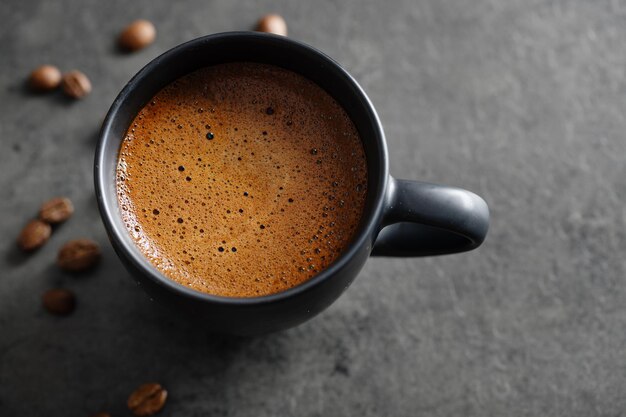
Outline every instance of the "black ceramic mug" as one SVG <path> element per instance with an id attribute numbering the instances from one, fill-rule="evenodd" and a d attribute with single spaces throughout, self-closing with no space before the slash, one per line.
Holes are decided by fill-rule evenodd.
<path id="1" fill-rule="evenodd" d="M 210 35 L 187 42 L 168 51 L 149 63 L 125 86 L 112 105 L 103 124 L 95 157 L 95 187 L 100 212 L 113 247 L 136 281 L 157 301 L 202 321 L 207 329 L 222 332 L 247 335 L 264 333 L 292 327 L 311 318 L 329 306 L 352 282 L 369 256 L 417 256 L 446 254 L 466 251 L 476 248 L 483 242 L 488 229 L 489 211 L 483 199 L 469 191 L 420 182 L 394 179 L 389 174 L 387 147 L 381 123 L 369 99 L 354 79 L 335 61 L 312 47 L 286 37 L 250 32 L 233 32 Z M 128 127 L 141 108 L 161 89 L 178 78 L 202 67 L 234 61 L 258 62 L 275 65 L 298 73 L 316 83 L 330 94 L 347 112 L 356 126 L 364 146 L 368 169 L 368 195 L 360 224 L 348 247 L 331 265 L 303 284 L 279 293 L 253 298 L 232 298 L 205 294 L 179 284 L 165 277 L 145 259 L 130 237 L 122 221 L 116 193 L 116 167 L 119 148 Z"/>

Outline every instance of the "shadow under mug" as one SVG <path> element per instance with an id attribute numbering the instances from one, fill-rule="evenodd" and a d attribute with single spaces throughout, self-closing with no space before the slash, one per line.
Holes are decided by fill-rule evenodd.
<path id="1" fill-rule="evenodd" d="M 478 247 L 486 236 L 489 220 L 489 210 L 484 200 L 469 191 L 414 181 L 393 179 L 389 173 L 387 148 L 382 126 L 371 102 L 357 83 L 338 63 L 314 48 L 286 37 L 254 32 L 231 32 L 205 36 L 177 46 L 153 60 L 134 76 L 115 99 L 103 124 L 95 157 L 95 187 L 100 213 L 114 249 L 134 278 L 153 299 L 202 322 L 207 330 L 244 335 L 260 334 L 288 328 L 308 320 L 328 307 L 351 283 L 363 266 L 369 256 L 418 256 L 446 254 L 467 251 Z M 122 221 L 116 190 L 116 167 L 119 148 L 128 127 L 138 112 L 161 89 L 178 78 L 202 67 L 234 61 L 258 62 L 275 65 L 298 73 L 322 87 L 346 110 L 358 129 L 366 154 L 368 170 L 368 194 L 360 223 L 351 242 L 335 262 L 303 284 L 279 293 L 253 298 L 233 298 L 210 295 L 193 290 L 168 279 L 150 264 L 133 242 Z"/>

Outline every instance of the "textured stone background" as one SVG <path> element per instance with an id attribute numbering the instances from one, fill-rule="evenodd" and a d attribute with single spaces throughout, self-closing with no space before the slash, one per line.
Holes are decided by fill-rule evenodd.
<path id="1" fill-rule="evenodd" d="M 0 416 L 86 416 L 101 409 L 125 417 L 125 398 L 137 384 L 150 380 L 162 381 L 172 395 L 162 416 L 626 416 L 626 211 L 623 204 L 626 197 L 626 2 L 603 0 L 536 0 L 266 1 L 3 1 L 0 5 L 0 261 Z M 492 209 L 492 226 L 486 244 L 471 254 L 425 259 L 371 259 L 353 286 L 329 310 L 303 326 L 281 333 L 254 339 L 221 338 L 166 315 L 135 287 L 108 245 L 94 202 L 91 169 L 98 126 L 110 103 L 127 80 L 150 59 L 178 43 L 207 33 L 250 28 L 260 14 L 276 10 L 287 17 L 291 36 L 323 49 L 353 73 L 370 95 L 386 128 L 393 175 L 466 187 L 486 197 Z M 44 198 L 60 194 L 75 200 L 76 216 L 57 230 L 47 246 L 28 258 L 16 251 L 13 239 Z M 61 95 L 31 96 L 23 87 L 24 76 L 43 62 L 85 71 L 93 81 L 94 93 L 81 102 L 67 102 Z M 67 239 L 79 236 L 93 237 L 104 245 L 104 262 L 94 274 L 75 278 L 58 271 L 53 264 L 57 249 Z M 140 16 L 154 21 L 159 31 L 156 44 L 132 56 L 116 53 L 113 40 L 123 25 Z M 80 303 L 74 315 L 60 320 L 45 313 L 39 304 L 42 291 L 60 284 L 76 291 Z"/>

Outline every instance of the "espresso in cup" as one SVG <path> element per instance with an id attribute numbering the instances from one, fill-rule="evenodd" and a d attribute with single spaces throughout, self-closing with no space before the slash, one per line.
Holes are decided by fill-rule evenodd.
<path id="1" fill-rule="evenodd" d="M 149 262 L 169 279 L 201 292 L 228 297 L 256 297 L 283 291 L 306 281 L 332 263 L 347 247 L 359 224 L 367 195 L 367 166 L 364 150 L 355 125 L 341 106 L 318 85 L 296 73 L 272 65 L 238 62 L 202 68 L 175 81 L 161 90 L 142 109 L 128 128 L 119 152 L 117 171 L 117 194 L 123 220 L 130 236 Z"/>

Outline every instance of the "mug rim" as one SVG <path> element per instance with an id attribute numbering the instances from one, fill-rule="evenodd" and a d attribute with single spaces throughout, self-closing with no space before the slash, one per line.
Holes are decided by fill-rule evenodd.
<path id="1" fill-rule="evenodd" d="M 319 50 L 303 42 L 282 36 L 266 33 L 246 31 L 236 31 L 211 34 L 196 38 L 180 44 L 169 49 L 150 61 L 134 75 L 122 89 L 113 102 L 102 124 L 95 153 L 94 173 L 95 193 L 100 214 L 109 238 L 114 248 L 123 248 L 122 256 L 138 270 L 156 284 L 164 287 L 168 290 L 199 301 L 227 305 L 254 305 L 277 302 L 305 292 L 333 277 L 337 271 L 345 267 L 372 235 L 374 229 L 379 228 L 389 183 L 388 150 L 382 125 L 373 105 L 361 86 L 338 62 Z M 229 297 L 205 293 L 175 282 L 156 269 L 137 248 L 133 249 L 134 242 L 128 242 L 121 236 L 128 236 L 128 231 L 117 224 L 114 219 L 120 217 L 117 206 L 110 204 L 104 196 L 110 182 L 110 173 L 105 172 L 104 158 L 107 154 L 107 142 L 118 140 L 120 144 L 122 139 L 112 137 L 112 130 L 123 104 L 137 86 L 145 80 L 149 74 L 159 70 L 160 66 L 171 57 L 187 49 L 192 49 L 208 42 L 229 39 L 227 38 L 255 39 L 264 38 L 272 42 L 289 44 L 316 56 L 331 66 L 333 70 L 339 72 L 345 82 L 350 84 L 369 114 L 369 121 L 375 133 L 371 139 L 377 141 L 378 155 L 380 167 L 377 173 L 379 184 L 379 195 L 374 196 L 374 203 L 371 214 L 361 225 L 354 234 L 347 247 L 330 265 L 311 278 L 302 283 L 283 291 L 255 297 Z M 368 176 L 372 175 L 371 164 L 368 163 Z M 119 150 L 119 145 L 113 149 Z"/>

